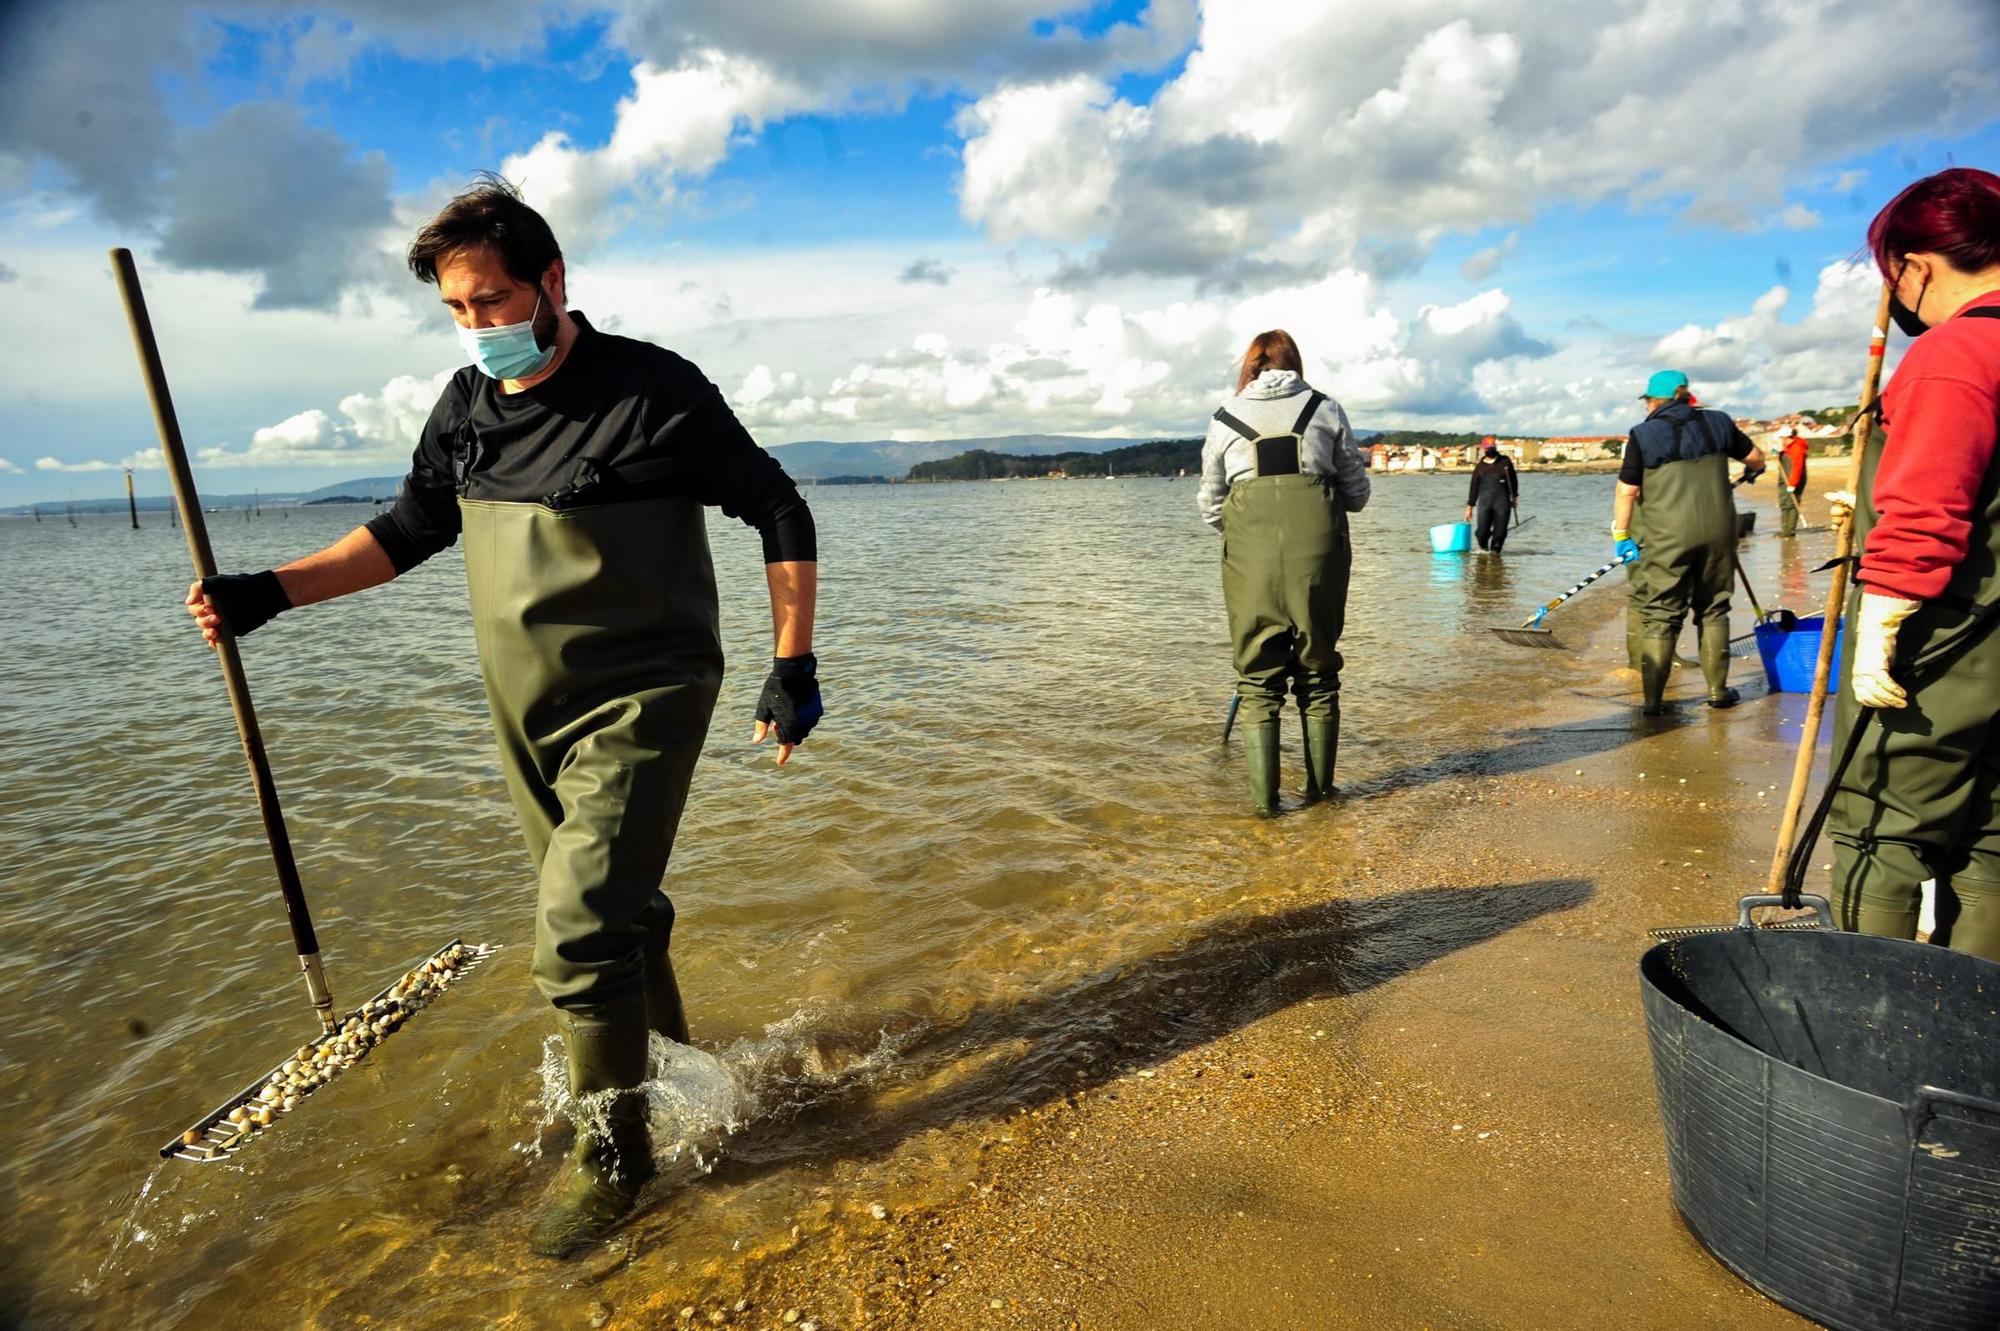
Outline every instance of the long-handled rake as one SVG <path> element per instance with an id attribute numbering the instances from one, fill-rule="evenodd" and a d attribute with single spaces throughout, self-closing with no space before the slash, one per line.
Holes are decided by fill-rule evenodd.
<path id="1" fill-rule="evenodd" d="M 354 1064 L 461 975 L 484 961 L 496 949 L 452 939 L 346 1016 L 337 1018 L 235 638 L 225 629 L 216 644 L 239 735 L 251 773 L 295 947 L 320 1029 L 318 1036 L 159 1148 L 162 1156 L 194 1162 L 222 1161 L 305 1098 Z M 130 324 L 193 563 L 199 578 L 214 576 L 217 567 L 131 251 L 117 247 L 110 255 Z"/>
<path id="2" fill-rule="evenodd" d="M 1630 561 L 1630 557 L 1622 557 L 1610 561 L 1539 608 L 1537 612 L 1519 627 L 1490 626 L 1490 631 L 1512 645 L 1534 648 L 1559 649 L 1563 646 L 1552 630 L 1541 628 L 1542 621 L 1548 613 L 1614 569 Z"/>

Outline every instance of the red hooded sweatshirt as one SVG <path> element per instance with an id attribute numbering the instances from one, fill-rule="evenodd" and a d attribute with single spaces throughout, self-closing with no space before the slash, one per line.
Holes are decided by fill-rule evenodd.
<path id="1" fill-rule="evenodd" d="M 2000 319 L 1955 317 L 1916 338 L 1897 368 L 1882 399 L 1886 442 L 1873 480 L 1872 497 L 1878 520 L 1868 534 L 1857 577 L 1869 592 L 1923 601 L 1941 595 L 1985 516 L 1979 511 L 1979 495 L 2000 443 Z M 1961 308 L 2000 307 L 2000 291 L 1977 297 Z"/>

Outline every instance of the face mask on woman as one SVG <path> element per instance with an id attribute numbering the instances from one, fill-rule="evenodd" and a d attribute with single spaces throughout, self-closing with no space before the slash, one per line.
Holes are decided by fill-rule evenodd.
<path id="1" fill-rule="evenodd" d="M 547 350 L 540 347 L 534 331 L 534 323 L 541 304 L 541 294 L 538 287 L 537 303 L 528 320 L 512 324 L 483 328 L 458 328 L 458 337 L 462 347 L 474 365 L 489 378 L 519 380 L 533 375 L 545 367 L 554 354 L 553 343 Z"/>
<path id="2" fill-rule="evenodd" d="M 1916 310 L 1904 305 L 1894 290 L 1900 286 L 1902 275 L 1900 270 L 1892 290 L 1889 308 L 1891 318 L 1898 329 L 1906 335 L 1914 338 L 1928 331 L 1928 326 L 1920 317 L 1918 313 L 1928 286 L 1928 276 L 1925 277 L 1918 294 Z M 1903 271 L 1907 271 L 1906 263 Z"/>

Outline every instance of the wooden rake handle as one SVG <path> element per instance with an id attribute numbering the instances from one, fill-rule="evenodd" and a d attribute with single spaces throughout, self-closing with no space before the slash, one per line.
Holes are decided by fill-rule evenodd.
<path id="1" fill-rule="evenodd" d="M 216 645 L 241 744 L 249 768 L 295 946 L 311 1000 L 325 1030 L 334 1029 L 333 1002 L 325 980 L 316 937 L 234 635 L 224 629 Z M 212 577 L 217 570 L 202 511 L 157 344 L 131 252 L 123 247 L 111 250 L 110 259 L 127 314 L 190 553 L 198 578 Z"/>
<path id="2" fill-rule="evenodd" d="M 1836 562 L 1832 572 L 1811 691 L 1766 889 L 1774 895 L 1782 891 L 1815 756 L 1817 738 L 1828 692 L 1832 658 L 1838 642 L 1838 629 L 1844 609 L 1854 545 L 1853 508 L 1845 519 L 1836 523 Z M 1872 412 L 1882 381 L 1892 289 L 1885 281 L 1878 301 L 1858 411 L 1851 426 L 1852 450 L 1846 487 L 1859 505 L 1865 451 L 1872 428 Z"/>

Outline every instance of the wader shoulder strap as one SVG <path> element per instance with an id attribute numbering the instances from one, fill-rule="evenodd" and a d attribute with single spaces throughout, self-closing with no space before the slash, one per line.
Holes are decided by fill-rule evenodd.
<path id="1" fill-rule="evenodd" d="M 1225 409 L 1219 409 L 1214 413 L 1213 418 L 1239 434 L 1246 439 L 1255 440 L 1261 437 L 1260 433 L 1247 425 Z"/>
<path id="2" fill-rule="evenodd" d="M 1294 425 L 1291 433 L 1302 438 L 1311 420 L 1316 413 L 1320 404 L 1325 400 L 1325 395 L 1313 390 L 1309 395 L 1308 400 Z"/>
<path id="3" fill-rule="evenodd" d="M 1966 318 L 1985 318 L 2000 319 L 2000 307 L 1986 306 L 1961 312 L 1957 317 Z"/>
<path id="4" fill-rule="evenodd" d="M 1717 445 L 1703 409 L 1697 408 L 1692 413 L 1693 421 L 1700 431 L 1711 454 L 1723 451 Z"/>

